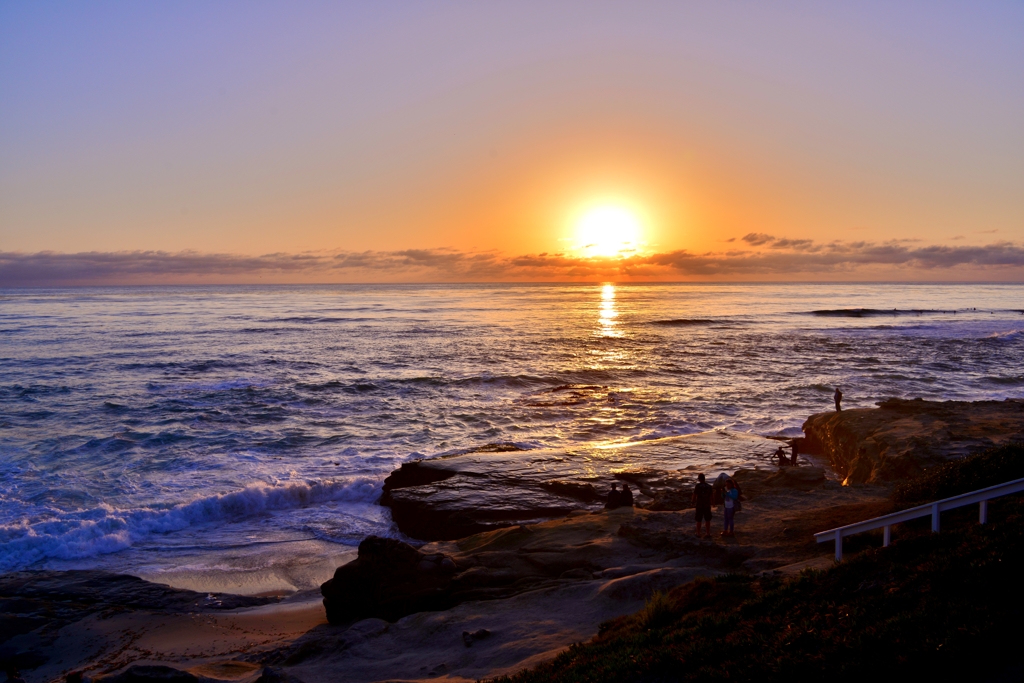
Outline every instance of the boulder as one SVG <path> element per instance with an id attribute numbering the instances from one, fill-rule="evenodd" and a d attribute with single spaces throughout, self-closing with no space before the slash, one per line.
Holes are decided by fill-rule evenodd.
<path id="1" fill-rule="evenodd" d="M 393 621 L 407 614 L 420 611 L 447 608 L 449 600 L 448 590 L 456 567 L 451 558 L 440 554 L 424 554 L 406 543 L 393 539 L 371 536 L 360 542 L 357 559 L 337 568 L 333 578 L 322 584 L 321 589 L 328 620 L 335 624 L 372 617 Z"/>

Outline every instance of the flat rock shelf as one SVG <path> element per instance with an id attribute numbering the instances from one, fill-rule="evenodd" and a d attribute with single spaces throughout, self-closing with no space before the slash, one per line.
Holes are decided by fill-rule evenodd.
<path id="1" fill-rule="evenodd" d="M 493 445 L 470 452 L 405 463 L 385 480 L 381 504 L 391 508 L 393 518 L 400 531 L 413 538 L 430 541 L 453 540 L 492 529 L 564 517 L 575 511 L 601 509 L 613 482 L 627 482 L 635 490 L 637 506 L 653 510 L 678 510 L 688 506 L 688 498 L 682 494 L 691 488 L 698 473 L 704 472 L 710 481 L 721 472 L 732 472 L 742 468 L 767 468 L 779 441 L 745 433 L 716 431 L 654 440 L 562 449 L 521 450 L 512 445 Z"/>

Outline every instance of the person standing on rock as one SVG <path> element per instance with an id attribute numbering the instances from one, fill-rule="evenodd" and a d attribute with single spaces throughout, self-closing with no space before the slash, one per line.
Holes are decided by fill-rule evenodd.
<path id="1" fill-rule="evenodd" d="M 613 483 L 611 490 L 607 496 L 606 509 L 616 509 L 622 505 L 622 493 L 617 488 L 617 483 Z"/>
<path id="2" fill-rule="evenodd" d="M 620 494 L 620 503 L 622 507 L 633 507 L 634 503 L 634 497 L 632 492 L 627 483 L 624 482 L 622 490 Z"/>
<path id="3" fill-rule="evenodd" d="M 843 394 L 838 386 L 836 388 L 834 395 L 834 400 L 836 412 L 841 412 L 841 403 Z"/>
<path id="4" fill-rule="evenodd" d="M 724 529 L 720 536 L 727 537 L 734 536 L 734 517 L 737 510 L 740 492 L 734 481 L 731 478 L 726 481 L 726 488 L 723 493 L 724 517 Z"/>
<path id="5" fill-rule="evenodd" d="M 712 516 L 711 507 L 711 502 L 713 491 L 713 487 L 705 482 L 705 475 L 702 473 L 698 475 L 698 482 L 694 490 L 691 500 L 695 507 L 696 535 L 701 537 L 701 525 L 702 519 L 706 524 L 706 531 L 704 536 L 709 539 L 711 535 L 710 529 Z"/>

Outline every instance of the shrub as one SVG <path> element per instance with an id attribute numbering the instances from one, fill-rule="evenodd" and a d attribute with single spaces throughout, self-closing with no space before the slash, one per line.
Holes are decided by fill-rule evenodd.
<path id="1" fill-rule="evenodd" d="M 932 468 L 920 477 L 897 485 L 892 494 L 892 501 L 898 508 L 902 508 L 950 497 L 1024 477 L 1024 443 L 1018 442 L 995 448 Z"/>
<path id="2" fill-rule="evenodd" d="M 654 596 L 640 614 L 611 621 L 604 633 L 586 644 L 575 645 L 551 662 L 500 680 L 509 683 L 608 683 L 666 683 L 670 681 L 755 681 L 763 683 L 826 679 L 833 683 L 874 678 L 915 680 L 992 679 L 1015 674 L 1018 661 L 1019 624 L 1024 616 L 1024 586 L 1018 577 L 1024 568 L 1024 501 L 1010 499 L 992 524 L 908 538 L 890 547 L 868 550 L 825 571 L 807 572 L 788 580 L 729 577 L 690 583 L 672 590 L 667 596 Z"/>

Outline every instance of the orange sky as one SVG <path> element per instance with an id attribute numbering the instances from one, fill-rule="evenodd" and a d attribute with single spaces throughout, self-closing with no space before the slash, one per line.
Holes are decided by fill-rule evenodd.
<path id="1" fill-rule="evenodd" d="M 565 253 L 572 245 L 572 222 L 582 208 L 603 202 L 632 207 L 643 225 L 646 254 L 796 253 L 797 278 L 1022 279 L 1015 251 L 1024 240 L 1024 40 L 1024 9 L 1018 4 L 955 5 L 860 3 L 856 6 L 651 3 L 526 3 L 434 3 L 389 7 L 331 4 L 192 7 L 74 6 L 58 13 L 39 6 L 0 6 L 0 189 L 0 268 L 15 268 L 37 252 L 114 254 L 141 251 L 241 256 L 439 249 L 504 257 Z M 898 240 L 907 249 L 942 247 L 955 255 L 923 267 L 920 256 L 874 258 L 807 260 L 806 254 L 832 242 L 879 245 Z M 376 265 L 372 271 L 272 270 L 259 273 L 259 280 L 463 279 L 465 271 L 402 271 Z M 675 266 L 645 275 L 662 279 L 784 277 L 788 266 L 698 274 Z M 252 281 L 242 270 L 225 275 L 211 259 L 202 270 L 174 276 L 197 281 Z M 541 271 L 496 270 L 494 278 L 548 278 Z M 572 276 L 561 265 L 548 273 L 554 280 Z M 998 254 L 963 251 L 1000 245 Z"/>

